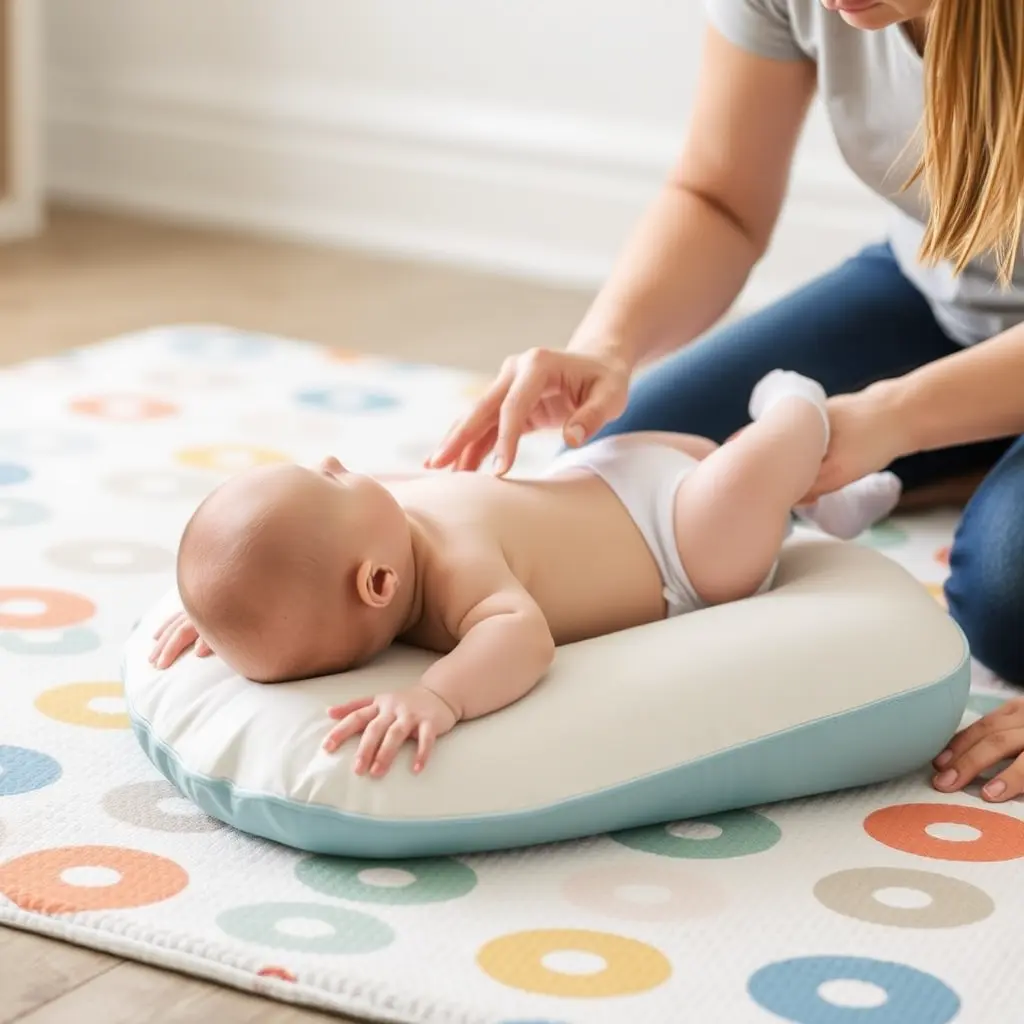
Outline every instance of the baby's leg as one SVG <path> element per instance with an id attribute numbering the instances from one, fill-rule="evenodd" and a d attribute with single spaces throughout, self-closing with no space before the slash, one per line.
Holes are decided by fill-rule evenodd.
<path id="1" fill-rule="evenodd" d="M 824 391 L 817 383 L 794 374 L 775 373 L 757 386 L 750 402 L 754 424 L 709 455 L 682 482 L 675 497 L 675 533 L 680 559 L 699 597 L 713 605 L 754 595 L 772 570 L 789 529 L 792 508 L 814 483 L 827 449 L 829 435 Z"/>

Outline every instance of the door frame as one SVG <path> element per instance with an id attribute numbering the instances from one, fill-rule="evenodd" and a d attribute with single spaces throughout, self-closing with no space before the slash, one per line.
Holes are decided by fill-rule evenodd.
<path id="1" fill-rule="evenodd" d="M 40 0 L 0 0 L 0 160 L 0 241 L 35 234 L 41 228 L 43 213 L 42 130 L 42 34 Z"/>

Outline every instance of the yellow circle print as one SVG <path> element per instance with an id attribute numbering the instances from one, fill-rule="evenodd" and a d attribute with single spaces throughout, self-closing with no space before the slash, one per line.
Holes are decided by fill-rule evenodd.
<path id="1" fill-rule="evenodd" d="M 659 950 L 636 940 L 608 933 L 585 930 L 566 929 L 525 931 L 502 936 L 486 944 L 478 953 L 478 965 L 493 979 L 510 987 L 537 994 L 574 998 L 603 998 L 636 994 L 650 990 L 664 983 L 672 973 L 671 963 Z M 564 958 L 566 969 L 559 969 Z"/>
<path id="2" fill-rule="evenodd" d="M 126 729 L 130 727 L 130 718 L 124 709 L 122 684 L 115 682 L 79 682 L 60 686 L 46 690 L 35 700 L 35 706 L 41 713 L 54 720 L 68 724 L 99 729 Z"/>
<path id="3" fill-rule="evenodd" d="M 240 444 L 223 444 L 197 447 L 180 450 L 175 457 L 179 463 L 188 467 L 226 472 L 237 472 L 258 466 L 290 461 L 288 456 L 276 450 Z"/>

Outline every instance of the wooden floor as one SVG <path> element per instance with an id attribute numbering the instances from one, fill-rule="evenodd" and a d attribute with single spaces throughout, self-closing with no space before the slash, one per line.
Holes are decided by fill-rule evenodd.
<path id="1" fill-rule="evenodd" d="M 435 267 L 390 262 L 318 249 L 155 225 L 103 216 L 58 212 L 42 239 L 0 248 L 0 364 L 101 340 L 119 333 L 165 323 L 212 322 L 271 332 L 375 353 L 455 365 L 483 371 L 496 368 L 505 354 L 536 344 L 561 345 L 581 317 L 588 300 L 586 295 Z M 0 1024 L 207 1024 L 297 1024 L 340 1019 L 296 1009 L 71 946 L 0 928 Z"/>

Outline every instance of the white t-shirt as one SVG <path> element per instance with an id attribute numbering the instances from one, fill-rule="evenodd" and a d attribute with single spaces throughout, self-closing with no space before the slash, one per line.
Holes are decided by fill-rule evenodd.
<path id="1" fill-rule="evenodd" d="M 917 261 L 928 208 L 919 182 L 907 191 L 900 191 L 916 165 L 921 151 L 918 134 L 923 114 L 924 78 L 922 61 L 902 25 L 872 32 L 850 28 L 839 15 L 822 9 L 819 0 L 704 0 L 710 22 L 723 36 L 744 49 L 769 59 L 788 60 L 811 59 L 817 66 L 818 89 L 841 152 L 854 173 L 889 204 L 890 241 L 901 269 L 927 298 L 943 328 L 957 341 L 968 345 L 986 339 L 1024 321 L 1024 259 L 1018 261 L 1012 287 L 1007 290 L 998 283 L 996 262 L 989 256 L 972 262 L 958 278 L 949 264 L 927 269 Z"/>

